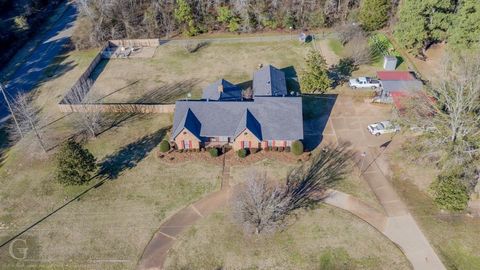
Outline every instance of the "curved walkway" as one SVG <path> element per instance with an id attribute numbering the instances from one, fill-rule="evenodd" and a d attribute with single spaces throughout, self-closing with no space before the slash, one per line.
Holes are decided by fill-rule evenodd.
<path id="1" fill-rule="evenodd" d="M 331 190 L 329 195 L 324 202 L 330 205 L 347 211 L 355 215 L 371 225 L 399 246 L 415 269 L 428 269 L 437 270 L 445 269 L 443 265 L 434 252 L 410 215 L 390 216 L 370 206 L 357 198 L 345 193 L 335 190 Z M 145 249 L 139 262 L 137 269 L 142 270 L 147 270 L 162 269 L 169 250 L 173 245 L 178 236 L 187 228 L 191 226 L 204 217 L 212 213 L 226 204 L 230 196 L 231 190 L 227 183 L 222 189 L 207 196 L 197 202 L 186 207 L 175 214 L 162 224 Z"/>
<path id="2" fill-rule="evenodd" d="M 168 250 L 172 247 L 177 236 L 181 234 L 185 229 L 191 226 L 200 219 L 212 213 L 220 207 L 224 206 L 227 202 L 230 192 L 230 187 L 225 187 L 220 190 L 211 194 L 191 205 L 179 211 L 162 224 L 146 247 L 138 264 L 137 269 L 145 269 L 151 270 L 158 269 L 162 269 L 164 263 L 167 256 Z"/>

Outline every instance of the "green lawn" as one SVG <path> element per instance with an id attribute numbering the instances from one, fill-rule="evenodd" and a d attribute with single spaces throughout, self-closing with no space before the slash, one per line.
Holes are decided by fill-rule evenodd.
<path id="1" fill-rule="evenodd" d="M 342 57 L 343 55 L 344 48 L 340 41 L 337 39 L 329 39 L 328 42 L 329 47 L 337 56 Z"/>
<path id="2" fill-rule="evenodd" d="M 297 73 L 301 71 L 304 65 L 304 58 L 311 45 L 301 44 L 297 41 L 283 41 L 279 42 L 265 42 L 213 43 L 201 48 L 196 53 L 188 53 L 181 44 L 166 44 L 157 48 L 153 57 L 148 59 L 112 59 L 101 64 L 96 71 L 99 75 L 89 96 L 93 100 L 101 99 L 105 102 L 123 102 L 139 100 L 152 101 L 172 102 L 178 98 L 185 98 L 190 91 L 192 98 L 199 98 L 204 87 L 211 83 L 222 78 L 245 87 L 251 84 L 253 74 L 260 64 L 266 65 L 271 64 L 286 71 L 288 77 L 296 77 Z M 163 92 L 173 92 L 168 100 L 162 100 L 166 97 L 157 94 Z"/>
<path id="3" fill-rule="evenodd" d="M 402 169 L 397 167 L 394 172 L 395 174 L 393 183 L 408 205 L 410 210 L 419 224 L 422 230 L 434 247 L 444 263 L 449 269 L 472 270 L 480 269 L 480 250 L 478 249 L 480 241 L 480 220 L 468 217 L 461 213 L 455 213 L 441 212 L 427 193 L 419 189 L 412 181 L 411 177 Z M 409 163 L 408 167 L 415 166 Z"/>
<path id="4" fill-rule="evenodd" d="M 204 164 L 200 162 L 171 165 L 164 164 L 156 157 L 158 144 L 172 124 L 172 114 L 160 115 L 139 115 L 126 119 L 94 139 L 90 139 L 86 145 L 97 158 L 99 163 L 109 168 L 113 178 L 101 186 L 92 190 L 33 228 L 19 238 L 27 241 L 28 260 L 20 262 L 10 257 L 8 246 L 0 248 L 0 269 L 40 268 L 45 269 L 133 269 L 143 249 L 164 219 L 186 205 L 219 188 L 221 169 L 220 165 Z M 66 90 L 71 86 L 96 54 L 95 49 L 83 52 L 71 52 L 61 61 L 55 62 L 70 69 L 45 80 L 37 89 L 35 102 L 40 108 L 40 132 L 50 150 L 47 154 L 42 153 L 31 134 L 3 153 L 0 166 L 0 243 L 38 220 L 95 183 L 97 179 L 84 186 L 64 187 L 54 181 L 54 155 L 58 144 L 79 130 L 71 114 L 61 114 L 56 106 Z"/>
<path id="5" fill-rule="evenodd" d="M 369 225 L 348 213 L 326 205 L 320 205 L 314 209 L 306 211 L 298 211 L 296 218 L 290 219 L 290 224 L 286 229 L 272 235 L 258 236 L 247 236 L 232 222 L 228 211 L 218 212 L 202 220 L 184 233 L 175 244 L 168 257 L 165 265 L 167 269 L 343 269 L 409 269 L 409 263 L 398 248 Z"/>

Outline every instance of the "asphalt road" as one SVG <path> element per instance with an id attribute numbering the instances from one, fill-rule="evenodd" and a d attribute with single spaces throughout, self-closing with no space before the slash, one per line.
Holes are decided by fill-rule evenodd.
<path id="1" fill-rule="evenodd" d="M 73 31 L 73 25 L 77 16 L 77 9 L 74 3 L 67 1 L 62 5 L 67 5 L 63 14 L 57 21 L 53 23 L 49 30 L 40 32 L 37 37 L 33 37 L 32 40 L 36 39 L 41 40 L 27 58 L 16 70 L 5 85 L 6 89 L 7 95 L 11 97 L 15 96 L 18 92 L 29 92 L 39 85 L 45 76 L 44 71 L 54 59 L 58 55 L 62 52 L 63 47 L 69 40 Z M 0 96 L 0 124 L 9 118 L 9 111 L 2 96 Z"/>

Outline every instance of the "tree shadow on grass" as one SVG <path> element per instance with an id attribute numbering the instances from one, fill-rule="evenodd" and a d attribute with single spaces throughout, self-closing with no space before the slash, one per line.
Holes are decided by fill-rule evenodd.
<path id="1" fill-rule="evenodd" d="M 115 153 L 108 156 L 101 162 L 98 176 L 113 180 L 117 178 L 122 172 L 133 168 L 147 156 L 161 141 L 165 136 L 168 128 L 163 128 L 151 134 L 147 135 L 136 141 L 125 146 Z"/>

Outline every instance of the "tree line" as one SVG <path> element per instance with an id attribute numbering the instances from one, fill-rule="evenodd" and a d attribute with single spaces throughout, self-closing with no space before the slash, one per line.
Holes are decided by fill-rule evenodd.
<path id="1" fill-rule="evenodd" d="M 143 0 L 137 1 L 127 0 L 102 1 L 98 0 L 78 0 L 82 18 L 75 37 L 75 44 L 80 48 L 92 45 L 97 45 L 108 39 L 170 36 L 177 33 L 182 33 L 189 36 L 212 31 L 249 32 L 264 30 L 284 29 L 288 30 L 331 26 L 339 22 L 349 20 L 356 15 L 357 10 L 360 5 L 360 0 L 321 0 L 317 1 L 307 0 L 233 0 L 229 1 L 181 0 Z"/>
<path id="2" fill-rule="evenodd" d="M 162 37 L 181 33 L 190 36 L 212 31 L 247 32 L 282 29 L 286 30 L 327 27 L 349 23 L 359 25 L 368 32 L 377 30 L 389 25 L 400 44 L 418 56 L 422 56 L 425 50 L 434 43 L 446 41 L 455 49 L 464 49 L 479 45 L 480 36 L 480 2 L 476 0 L 430 0 L 426 1 L 408 0 L 321 0 L 317 1 L 305 0 L 231 0 L 227 1 L 159 0 L 114 0 L 110 1 L 90 0 L 79 0 L 81 19 L 73 40 L 78 48 L 97 46 L 108 39 Z"/>

